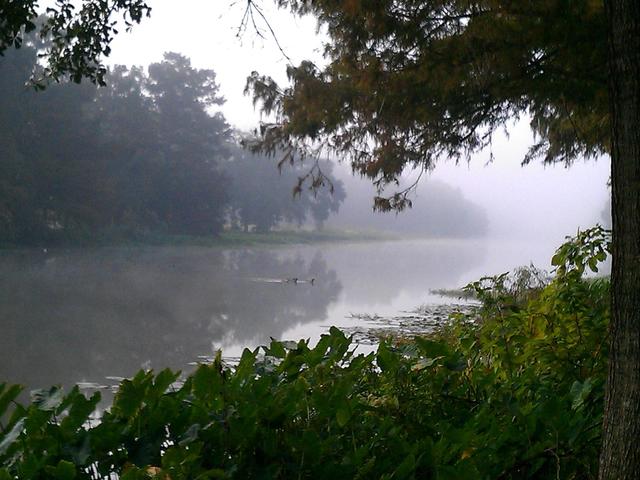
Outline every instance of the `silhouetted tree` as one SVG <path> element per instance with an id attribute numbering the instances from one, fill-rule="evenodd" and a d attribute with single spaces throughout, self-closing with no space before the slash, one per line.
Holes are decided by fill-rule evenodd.
<path id="1" fill-rule="evenodd" d="M 227 197 L 224 178 L 218 168 L 217 160 L 226 154 L 230 130 L 221 113 L 210 115 L 207 110 L 214 105 L 219 105 L 224 101 L 218 95 L 218 88 L 213 70 L 195 70 L 186 57 L 173 53 L 167 53 L 162 62 L 150 65 L 145 87 L 149 91 L 158 116 L 157 129 L 157 154 L 165 168 L 161 171 L 149 172 L 157 188 L 151 202 L 160 217 L 167 223 L 170 232 L 203 235 L 217 233 L 221 228 L 223 217 L 223 208 Z"/>
<path id="2" fill-rule="evenodd" d="M 600 474 L 603 479 L 637 479 L 640 472 L 640 364 L 640 214 L 640 167 L 640 3 L 636 0 L 573 1 L 443 0 L 332 1 L 276 0 L 299 14 L 313 13 L 327 29 L 328 41 L 325 50 L 330 63 L 322 69 L 308 61 L 287 70 L 293 86 L 282 91 L 273 80 L 255 73 L 248 79 L 256 100 L 263 102 L 264 110 L 279 115 L 275 123 L 263 125 L 264 140 L 259 147 L 271 152 L 294 147 L 300 151 L 308 140 L 351 155 L 353 168 L 383 186 L 395 180 L 407 164 L 431 168 L 440 156 L 460 158 L 489 144 L 493 130 L 522 115 L 528 115 L 539 140 L 525 160 L 542 154 L 546 161 L 571 161 L 580 156 L 611 155 L 613 239 L 611 345 Z M 374 203 L 381 210 L 406 207 L 405 191 L 388 197 L 378 196 Z"/>
<path id="3" fill-rule="evenodd" d="M 50 80 L 70 79 L 79 84 L 84 77 L 95 83 L 103 84 L 107 69 L 103 62 L 103 57 L 110 55 L 110 43 L 120 27 L 130 29 L 132 25 L 140 22 L 145 16 L 149 16 L 151 9 L 144 0 L 84 0 L 77 2 L 70 0 L 59 0 L 46 6 L 46 16 L 37 17 L 42 13 L 38 0 L 11 1 L 3 0 L 0 4 L 0 56 L 11 47 L 20 48 L 25 42 L 25 35 L 37 36 L 48 40 L 41 54 L 46 59 L 44 68 L 33 69 L 36 64 L 31 65 L 35 84 L 42 87 Z M 124 25 L 117 25 L 116 14 Z"/>
<path id="4" fill-rule="evenodd" d="M 0 100 L 0 134 L 6 147 L 0 166 L 0 222 L 3 240 L 15 243 L 45 243 L 67 239 L 91 239 L 97 234 L 119 235 L 150 231 L 202 235 L 216 234 L 222 227 L 228 185 L 218 167 L 219 161 L 228 154 L 229 128 L 220 113 L 212 114 L 207 109 L 221 103 L 213 71 L 192 68 L 188 59 L 177 54 L 166 54 L 164 60 L 149 67 L 148 73 L 141 68 L 115 67 L 109 74 L 109 86 L 98 90 L 91 85 L 57 84 L 38 94 L 23 85 L 37 56 L 34 42 L 28 41 L 20 50 L 8 52 L 0 61 L 0 85 L 5 93 Z"/>

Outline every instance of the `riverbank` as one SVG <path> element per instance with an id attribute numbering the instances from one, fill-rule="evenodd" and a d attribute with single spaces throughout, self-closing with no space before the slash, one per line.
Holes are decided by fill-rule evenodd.
<path id="1" fill-rule="evenodd" d="M 187 246 L 229 248 L 263 246 L 304 245 L 327 243 L 365 242 L 399 240 L 398 236 L 386 232 L 339 230 L 281 230 L 265 232 L 224 231 L 217 236 L 199 236 L 173 235 L 157 233 L 136 233 L 128 235 L 97 234 L 92 236 L 62 239 L 46 244 L 26 245 L 7 243 L 0 244 L 0 251 L 11 251 L 28 248 L 37 248 L 45 250 L 64 248 L 134 247 L 159 246 Z"/>
<path id="2" fill-rule="evenodd" d="M 482 306 L 469 313 L 459 313 L 427 335 L 381 341 L 375 353 L 358 354 L 352 338 L 333 326 L 313 347 L 308 341 L 273 342 L 264 347 L 244 350 L 235 366 L 226 365 L 220 353 L 179 383 L 177 371 L 142 371 L 120 383 L 113 404 L 97 424 L 91 415 L 101 399 L 98 392 L 88 399 L 76 388 L 65 396 L 56 386 L 35 392 L 27 409 L 14 403 L 20 388 L 0 385 L 0 415 L 11 419 L 0 427 L 0 478 L 202 478 L 328 478 L 341 479 L 366 478 L 503 478 L 592 478 L 597 466 L 606 372 L 610 293 L 607 278 L 585 281 L 581 275 L 594 257 L 590 254 L 577 257 L 560 252 L 555 258 L 558 269 L 551 282 L 542 286 L 504 275 L 486 277 L 471 286 Z M 411 321 L 425 314 L 446 314 L 424 310 L 411 313 Z"/>

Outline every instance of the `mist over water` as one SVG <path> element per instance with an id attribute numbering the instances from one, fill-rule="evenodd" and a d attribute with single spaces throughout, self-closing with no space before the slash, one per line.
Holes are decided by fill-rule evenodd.
<path id="1" fill-rule="evenodd" d="M 433 289 L 459 287 L 484 275 L 498 274 L 529 263 L 550 271 L 549 259 L 566 235 L 603 221 L 602 212 L 606 205 L 608 165 L 594 162 L 576 165 L 570 170 L 536 165 L 513 168 L 503 165 L 441 165 L 418 190 L 414 210 L 397 215 L 374 213 L 370 210 L 371 189 L 348 188 L 360 179 L 345 180 L 348 194 L 343 215 L 330 217 L 325 227 L 350 227 L 394 233 L 398 240 L 273 248 L 260 247 L 231 249 L 187 247 L 6 250 L 0 259 L 0 378 L 34 388 L 59 383 L 69 386 L 78 381 L 108 383 L 107 376 L 130 376 L 140 368 L 169 368 L 187 370 L 201 357 L 210 357 L 220 347 L 227 356 L 238 356 L 243 348 L 269 343 L 270 338 L 286 339 L 317 338 L 332 325 L 350 328 L 359 324 L 352 314 L 393 315 L 427 304 L 450 301 L 429 293 Z"/>
<path id="2" fill-rule="evenodd" d="M 41 386 L 60 382 L 68 385 L 78 380 L 103 381 L 105 376 L 128 376 L 140 368 L 183 368 L 200 355 L 211 355 L 215 344 L 234 343 L 251 344 L 268 340 L 269 336 L 278 337 L 293 324 L 326 317 L 326 307 L 340 290 L 339 282 L 320 257 L 304 260 L 298 256 L 268 251 L 239 250 L 229 251 L 189 248 L 183 249 L 161 248 L 145 250 L 114 249 L 41 254 L 39 258 L 29 251 L 6 255 L 1 258 L 2 281 L 1 296 L 3 333 L 0 346 L 2 356 L 0 378 Z M 300 287 L 295 289 L 253 280 L 262 277 L 284 279 L 295 274 L 303 278 L 308 276 L 310 268 L 317 279 L 313 289 Z"/>
<path id="3" fill-rule="evenodd" d="M 516 239 L 526 239 L 547 244 L 553 250 L 562 242 L 565 236 L 575 234 L 578 228 L 588 228 L 598 223 L 606 223 L 605 211 L 610 197 L 608 182 L 610 175 L 610 161 L 608 157 L 578 161 L 569 166 L 562 164 L 545 165 L 537 159 L 526 165 L 520 165 L 534 140 L 526 118 L 509 126 L 509 134 L 496 133 L 491 148 L 473 156 L 469 163 L 462 162 L 456 165 L 451 161 L 441 161 L 431 174 L 432 177 L 460 189 L 468 200 L 484 208 L 488 218 L 488 237 L 495 240 Z"/>
<path id="4" fill-rule="evenodd" d="M 349 314 L 363 312 L 391 313 L 436 300 L 428 289 L 455 286 L 466 280 L 468 270 L 483 263 L 486 247 L 476 242 L 413 241 L 331 245 L 316 247 L 238 249 L 226 250 L 191 247 L 171 248 L 125 248 L 43 252 L 29 249 L 0 256 L 0 321 L 4 327 L 0 342 L 0 378 L 35 388 L 57 383 L 70 385 L 78 381 L 107 383 L 106 376 L 129 376 L 140 368 L 190 369 L 189 364 L 222 348 L 226 355 L 238 355 L 244 347 L 268 343 L 271 337 L 287 339 L 316 338 L 331 325 L 352 325 Z"/>
<path id="5" fill-rule="evenodd" d="M 457 163 L 443 158 L 426 174 L 411 197 L 413 208 L 400 214 L 372 212 L 374 189 L 370 180 L 352 176 L 348 160 L 327 169 L 340 194 L 303 192 L 296 202 L 290 193 L 307 165 L 276 169 L 278 158 L 254 157 L 237 145 L 238 130 L 254 128 L 258 120 L 248 98 L 241 96 L 245 76 L 254 68 L 265 71 L 276 63 L 259 50 L 243 61 L 237 48 L 217 48 L 211 60 L 211 32 L 206 29 L 189 29 L 198 38 L 165 35 L 178 18 L 166 7 L 158 7 L 157 23 L 143 24 L 136 32 L 159 35 L 162 41 L 135 41 L 114 58 L 128 64 L 152 65 L 152 69 L 117 68 L 106 90 L 57 84 L 42 94 L 22 91 L 29 68 L 29 44 L 3 58 L 6 108 L 0 110 L 6 175 L 1 180 L 10 179 L 0 210 L 1 240 L 19 245 L 75 238 L 84 241 L 115 232 L 125 244 L 139 232 L 213 236 L 225 231 L 268 232 L 287 226 L 391 234 L 393 241 L 270 248 L 263 247 L 230 249 L 187 247 L 5 250 L 0 255 L 0 381 L 24 383 L 31 388 L 82 381 L 106 383 L 106 377 L 131 375 L 140 368 L 190 369 L 192 363 L 222 348 L 226 356 L 238 355 L 243 348 L 268 343 L 270 339 L 315 339 L 332 325 L 352 327 L 359 322 L 351 314 L 393 315 L 425 304 L 449 301 L 429 293 L 431 289 L 458 288 L 482 276 L 502 273 L 527 264 L 550 270 L 549 259 L 566 236 L 606 220 L 609 160 L 578 162 L 571 166 L 520 165 L 533 139 L 525 118 L 508 126 L 509 134 L 496 133 L 488 150 Z M 200 77 L 206 80 L 209 102 L 203 106 Z M 418 172 L 406 172 L 405 182 L 410 184 Z M 162 57 L 164 50 L 184 52 Z M 300 56 L 309 52 L 300 41 Z M 22 127 L 22 123 L 32 125 L 33 133 Z M 179 11 L 189 18 L 189 7 Z M 283 73 L 284 61 L 276 66 Z"/>

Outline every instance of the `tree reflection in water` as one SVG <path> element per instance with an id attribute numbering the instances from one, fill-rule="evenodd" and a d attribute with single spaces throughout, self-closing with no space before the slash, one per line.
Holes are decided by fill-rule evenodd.
<path id="1" fill-rule="evenodd" d="M 0 381 L 25 384 L 30 388 L 47 386 L 57 382 L 67 386 L 81 380 L 103 382 L 106 376 L 129 376 L 141 367 L 183 369 L 199 355 L 211 355 L 216 345 L 254 345 L 265 342 L 298 324 L 326 320 L 328 304 L 336 299 L 342 287 L 335 274 L 319 254 L 309 260 L 272 249 L 226 251 L 195 248 L 158 248 L 154 249 L 111 249 L 67 253 L 23 252 L 0 257 Z M 306 283 L 255 281 L 261 278 L 286 279 L 295 277 L 301 279 L 316 279 L 313 285 Z"/>

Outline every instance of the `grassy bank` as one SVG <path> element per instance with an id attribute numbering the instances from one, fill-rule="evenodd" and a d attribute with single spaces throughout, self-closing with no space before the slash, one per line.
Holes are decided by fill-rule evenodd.
<path id="1" fill-rule="evenodd" d="M 340 242 L 355 242 L 376 241 L 393 240 L 398 238 L 389 234 L 378 232 L 365 232 L 330 230 L 314 231 L 292 230 L 287 230 L 262 233 L 224 232 L 217 240 L 218 244 L 226 246 L 278 245 L 297 244 L 306 244 Z"/>
<path id="2" fill-rule="evenodd" d="M 110 247 L 177 246 L 221 247 L 226 248 L 256 246 L 275 246 L 286 245 L 349 242 L 361 242 L 394 240 L 398 238 L 388 233 L 378 232 L 346 231 L 334 230 L 311 231 L 305 230 L 281 230 L 268 232 L 247 232 L 231 231 L 223 232 L 217 236 L 198 236 L 172 235 L 160 233 L 139 232 L 123 234 L 119 233 L 103 233 L 78 237 L 58 238 L 48 244 L 24 245 L 19 245 L 8 243 L 0 243 L 0 250 L 10 250 L 28 247 L 52 248 L 97 247 Z"/>

